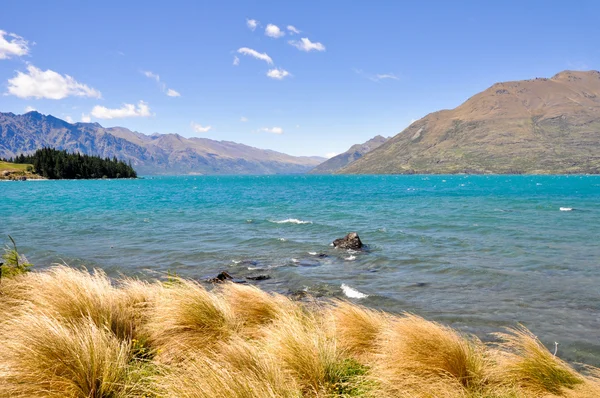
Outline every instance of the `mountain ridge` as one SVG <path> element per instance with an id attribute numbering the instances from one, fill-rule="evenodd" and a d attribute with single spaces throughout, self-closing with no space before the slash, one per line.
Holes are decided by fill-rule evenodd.
<path id="1" fill-rule="evenodd" d="M 434 112 L 417 121 L 379 147 L 339 171 L 343 174 L 453 174 L 457 173 L 480 174 L 554 174 L 573 173 L 596 174 L 600 172 L 600 71 L 570 71 L 557 72 L 552 78 L 540 78 L 496 83 L 485 90 L 472 96 L 456 108 Z"/>
<path id="2" fill-rule="evenodd" d="M 265 150 L 229 141 L 219 141 L 200 137 L 186 138 L 178 134 L 157 134 L 148 135 L 120 127 L 104 127 L 97 123 L 70 123 L 50 115 L 43 115 L 35 110 L 21 115 L 10 113 L 0 113 L 0 157 L 6 158 L 13 157 L 22 153 L 30 153 L 44 146 L 87 154 L 111 158 L 115 156 L 120 159 L 131 162 L 140 174 L 284 174 L 305 173 L 326 159 L 317 157 L 297 157 L 271 150 Z"/>
<path id="3" fill-rule="evenodd" d="M 347 166 L 363 156 L 367 153 L 377 148 L 387 141 L 390 137 L 385 137 L 378 135 L 361 144 L 356 144 L 352 146 L 346 151 L 327 160 L 320 164 L 310 171 L 310 174 L 331 174 Z"/>

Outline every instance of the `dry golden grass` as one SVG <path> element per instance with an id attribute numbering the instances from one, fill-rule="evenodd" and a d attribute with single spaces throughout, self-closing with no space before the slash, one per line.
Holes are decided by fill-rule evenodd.
<path id="1" fill-rule="evenodd" d="M 201 397 L 210 398 L 214 397 L 233 398 L 275 397 L 290 398 L 302 397 L 301 391 L 295 381 L 282 368 L 277 358 L 264 352 L 261 348 L 255 346 L 241 339 L 235 339 L 227 344 L 223 344 L 218 350 L 208 355 L 192 354 L 186 361 L 167 367 L 156 379 L 156 384 L 159 388 L 159 395 L 166 397 Z"/>
<path id="2" fill-rule="evenodd" d="M 379 364 L 380 370 L 391 378 L 406 379 L 407 375 L 420 377 L 433 383 L 437 382 L 441 379 L 449 383 L 460 385 L 467 389 L 478 389 L 485 381 L 485 370 L 486 364 L 485 349 L 482 343 L 476 338 L 467 339 L 450 328 L 411 314 L 396 319 L 390 328 L 383 332 L 380 342 L 380 359 Z"/>
<path id="3" fill-rule="evenodd" d="M 273 295 L 265 292 L 253 286 L 229 283 L 226 283 L 220 290 L 221 295 L 223 296 L 225 301 L 231 309 L 236 320 L 247 335 L 253 335 L 259 332 L 260 327 L 270 323 L 277 319 L 295 311 L 296 305 L 287 298 L 280 295 Z"/>
<path id="4" fill-rule="evenodd" d="M 0 373 L 0 395 L 14 397 L 72 397 L 77 398 L 134 396 L 140 380 L 139 369 L 129 363 L 131 346 L 128 342 L 117 338 L 110 330 L 100 327 L 91 319 L 83 319 L 75 323 L 66 322 L 38 313 L 22 314 L 8 322 L 4 323 L 1 328 L 0 347 L 3 369 Z"/>
<path id="5" fill-rule="evenodd" d="M 330 310 L 333 317 L 335 333 L 340 344 L 346 350 L 359 358 L 366 357 L 374 353 L 377 347 L 377 340 L 383 330 L 389 326 L 389 317 L 382 313 L 362 307 L 343 301 L 336 301 Z"/>
<path id="6" fill-rule="evenodd" d="M 176 283 L 161 287 L 155 297 L 155 301 L 148 314 L 148 321 L 145 327 L 145 332 L 148 336 L 148 340 L 166 360 L 171 357 L 178 358 L 181 353 L 189 350 L 198 351 L 207 351 L 220 342 L 227 341 L 239 327 L 232 310 L 229 304 L 194 281 L 180 280 Z"/>
<path id="7" fill-rule="evenodd" d="M 533 393 L 562 395 L 564 391 L 585 383 L 585 379 L 567 364 L 549 352 L 537 338 L 529 331 L 522 326 L 496 335 L 503 340 L 501 346 L 507 354 L 501 356 L 500 379 L 509 380 L 526 390 L 532 391 Z"/>
<path id="8" fill-rule="evenodd" d="M 113 281 L 100 271 L 74 270 L 63 265 L 41 272 L 35 272 L 4 280 L 0 286 L 0 397 L 207 397 L 241 398 L 360 397 L 535 398 L 550 397 L 585 398 L 600 397 L 599 370 L 590 368 L 587 376 L 579 373 L 551 353 L 526 329 L 520 328 L 499 335 L 503 342 L 490 347 L 472 336 L 465 336 L 448 327 L 410 314 L 396 315 L 386 314 L 341 301 L 304 304 L 248 286 L 225 284 L 209 291 L 197 282 L 183 280 L 149 283 L 128 279 Z"/>
<path id="9" fill-rule="evenodd" d="M 79 271 L 66 266 L 56 266 L 44 272 L 31 273 L 5 282 L 7 295 L 10 299 L 14 310 L 36 311 L 54 317 L 71 321 L 84 318 L 92 319 L 98 327 L 108 327 L 118 336 L 124 338 L 135 338 L 135 333 L 141 320 L 141 310 L 147 302 L 152 301 L 153 290 L 150 285 L 137 281 L 125 280 L 123 288 L 117 288 L 113 286 L 110 280 L 102 270 L 95 270 L 92 274 L 84 270 Z"/>

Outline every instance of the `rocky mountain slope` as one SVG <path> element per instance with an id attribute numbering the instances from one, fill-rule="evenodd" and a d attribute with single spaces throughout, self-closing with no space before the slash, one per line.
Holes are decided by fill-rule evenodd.
<path id="1" fill-rule="evenodd" d="M 545 78 L 499 83 L 472 97 L 455 109 L 435 112 L 413 123 L 406 129 L 376 149 L 339 171 L 345 173 L 510 173 L 600 173 L 600 71 L 564 71 L 549 79 Z"/>
<path id="2" fill-rule="evenodd" d="M 357 144 L 352 146 L 345 152 L 331 158 L 314 168 L 310 173 L 313 174 L 332 174 L 350 164 L 363 156 L 367 153 L 379 147 L 389 139 L 380 135 L 378 135 L 362 144 Z"/>
<path id="3" fill-rule="evenodd" d="M 34 111 L 21 115 L 9 113 L 0 113 L 0 158 L 8 158 L 24 153 L 30 153 L 45 146 L 104 157 L 116 157 L 122 160 L 130 161 L 139 174 L 185 174 L 189 173 L 210 174 L 285 174 L 306 172 L 326 159 L 315 157 L 296 157 L 269 150 L 264 150 L 232 142 L 211 140 L 204 138 L 185 138 L 177 134 L 160 134 L 146 135 L 120 127 L 106 128 L 97 123 L 79 123 L 71 124 L 50 115 L 46 116 Z"/>

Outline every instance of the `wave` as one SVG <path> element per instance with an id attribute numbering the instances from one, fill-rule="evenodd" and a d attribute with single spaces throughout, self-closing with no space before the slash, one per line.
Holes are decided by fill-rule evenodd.
<path id="1" fill-rule="evenodd" d="M 317 255 L 317 252 L 308 252 L 308 254 L 315 256 Z"/>
<path id="2" fill-rule="evenodd" d="M 277 221 L 269 220 L 269 222 L 280 224 L 290 223 L 295 224 L 312 224 L 312 222 L 310 221 L 305 221 L 297 219 L 293 219 L 292 218 L 288 219 L 282 220 Z"/>
<path id="3" fill-rule="evenodd" d="M 573 209 L 574 208 L 566 207 L 560 207 L 559 210 L 562 211 L 572 211 Z"/>
<path id="4" fill-rule="evenodd" d="M 352 298 L 360 299 L 368 297 L 368 295 L 360 292 L 357 290 L 345 284 L 341 284 L 341 288 L 343 292 L 347 297 Z"/>
<path id="5" fill-rule="evenodd" d="M 345 260 L 350 261 L 352 261 L 356 259 L 356 256 L 350 255 L 350 256 L 345 258 Z"/>

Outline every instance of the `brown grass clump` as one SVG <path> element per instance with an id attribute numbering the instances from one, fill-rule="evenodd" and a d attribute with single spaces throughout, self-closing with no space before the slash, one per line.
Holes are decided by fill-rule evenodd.
<path id="1" fill-rule="evenodd" d="M 179 282 L 161 287 L 155 298 L 155 302 L 148 315 L 148 322 L 145 328 L 149 341 L 164 358 L 179 357 L 181 353 L 190 350 L 210 350 L 215 344 L 228 340 L 239 328 L 231 308 L 226 302 L 194 281 L 179 280 Z"/>
<path id="2" fill-rule="evenodd" d="M 335 336 L 329 332 L 330 328 L 327 324 L 329 317 L 317 312 L 302 310 L 300 308 L 275 321 L 267 330 L 264 342 L 265 350 L 278 359 L 283 367 L 288 371 L 301 387 L 305 396 L 323 397 L 328 396 L 366 396 L 369 387 L 365 377 L 368 370 L 366 366 L 352 359 L 347 352 L 338 345 Z"/>
<path id="3" fill-rule="evenodd" d="M 497 336 L 503 340 L 501 347 L 506 353 L 500 358 L 500 378 L 511 382 L 524 389 L 534 393 L 562 395 L 564 391 L 585 383 L 585 379 L 564 362 L 550 353 L 542 343 L 529 331 L 523 327 L 510 330 L 506 333 L 498 333 Z"/>
<path id="4" fill-rule="evenodd" d="M 129 362 L 130 344 L 117 338 L 109 329 L 100 327 L 91 319 L 83 319 L 76 323 L 66 323 L 54 318 L 36 313 L 21 315 L 2 325 L 0 340 L 0 350 L 3 368 L 0 374 L 0 396 L 21 397 L 65 397 L 82 398 L 134 396 L 139 382 L 138 371 Z"/>
<path id="5" fill-rule="evenodd" d="M 377 340 L 382 331 L 389 326 L 389 317 L 378 311 L 371 310 L 343 301 L 336 301 L 331 309 L 334 323 L 334 330 L 340 345 L 350 353 L 360 358 L 374 353 L 377 347 Z"/>
<path id="6" fill-rule="evenodd" d="M 228 283 L 221 288 L 220 292 L 231 309 L 236 320 L 248 335 L 253 335 L 257 333 L 257 329 L 294 310 L 296 305 L 287 298 L 279 295 L 267 293 L 254 286 Z"/>
<path id="7" fill-rule="evenodd" d="M 476 391 L 480 389 L 485 382 L 485 373 L 486 361 L 484 345 L 474 338 L 467 339 L 448 327 L 424 319 L 415 315 L 408 314 L 394 320 L 390 328 L 385 330 L 380 341 L 380 357 L 377 366 L 387 384 L 405 387 L 407 385 L 437 385 L 441 383 L 449 386 L 460 395 L 462 389 Z"/>
<path id="8" fill-rule="evenodd" d="M 211 398 L 215 397 L 232 398 L 253 398 L 257 397 L 274 398 L 301 398 L 302 394 L 296 382 L 282 368 L 277 358 L 264 352 L 261 348 L 255 346 L 241 339 L 235 339 L 207 356 L 194 354 L 186 360 L 168 368 L 156 378 L 156 385 L 159 386 L 160 396 L 169 397 Z"/>
<path id="9" fill-rule="evenodd" d="M 10 281 L 7 294 L 12 300 L 13 310 L 35 311 L 54 317 L 72 321 L 85 318 L 93 320 L 98 327 L 106 326 L 119 337 L 132 339 L 136 337 L 136 331 L 139 327 L 142 307 L 150 300 L 153 292 L 149 285 L 140 282 L 126 281 L 126 287 L 120 289 L 113 286 L 111 281 L 102 270 L 94 270 L 92 274 L 85 270 L 78 270 L 61 265 L 53 267 L 43 272 L 30 273 Z"/>

